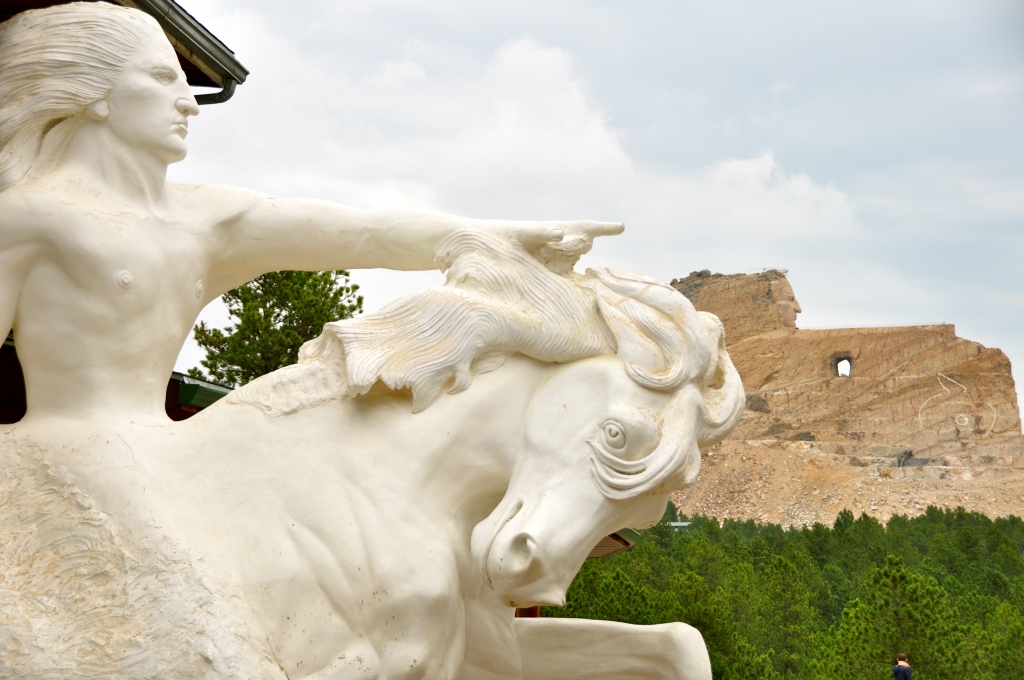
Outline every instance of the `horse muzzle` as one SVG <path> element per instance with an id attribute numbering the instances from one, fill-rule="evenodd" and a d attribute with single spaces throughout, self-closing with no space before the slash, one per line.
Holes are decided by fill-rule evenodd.
<path id="1" fill-rule="evenodd" d="M 485 581 L 500 600 L 510 607 L 543 606 L 564 606 L 567 588 L 576 569 L 559 569 L 551 558 L 546 555 L 541 542 L 534 533 L 524 526 L 523 502 L 518 500 L 508 505 L 503 512 L 499 508 L 494 515 L 476 528 L 473 538 L 473 553 L 478 558 Z M 566 573 L 569 578 L 559 578 Z"/>
<path id="2" fill-rule="evenodd" d="M 486 573 L 492 588 L 498 597 L 510 607 L 545 606 L 564 606 L 567 583 L 560 583 L 553 572 L 534 536 L 525 531 L 501 531 L 497 536 L 486 558 Z"/>

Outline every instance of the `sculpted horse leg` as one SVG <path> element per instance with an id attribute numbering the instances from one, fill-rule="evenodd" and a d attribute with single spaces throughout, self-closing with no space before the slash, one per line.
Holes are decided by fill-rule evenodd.
<path id="1" fill-rule="evenodd" d="M 685 623 L 640 626 L 607 621 L 549 618 L 514 618 L 513 610 L 495 598 L 493 592 L 485 588 L 480 596 L 467 601 L 467 625 L 465 661 L 457 679 L 462 680 L 620 680 L 712 680 L 710 661 L 701 633 Z"/>
<path id="2" fill-rule="evenodd" d="M 484 588 L 478 596 L 466 600 L 466 639 L 465 656 L 457 680 L 520 680 L 523 676 L 518 642 L 513 624 L 514 610 L 498 600 L 489 588 Z"/>
<path id="3" fill-rule="evenodd" d="M 642 626 L 614 622 L 579 619 L 525 618 L 515 620 L 514 625 L 522 657 L 524 680 L 592 680 L 629 678 L 639 680 L 712 680 L 710 660 L 702 636 L 695 628 L 683 623 Z"/>

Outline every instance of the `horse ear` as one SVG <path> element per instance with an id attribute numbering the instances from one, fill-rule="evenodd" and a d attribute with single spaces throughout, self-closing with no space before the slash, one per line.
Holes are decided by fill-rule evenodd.
<path id="1" fill-rule="evenodd" d="M 603 290 L 597 290 L 597 305 L 604 323 L 614 341 L 617 356 L 628 364 L 636 365 L 652 372 L 661 370 L 664 366 L 664 357 L 654 341 L 638 327 L 628 315 L 619 309 L 616 303 L 622 301 L 614 299 Z"/>
<path id="2" fill-rule="evenodd" d="M 676 389 L 686 382 L 694 379 L 704 371 L 711 354 L 706 332 L 699 320 L 691 303 L 677 291 L 650 278 L 623 272 L 601 269 L 588 271 L 597 279 L 596 293 L 598 308 L 618 347 L 618 356 L 625 361 L 627 371 L 632 378 L 645 387 L 664 391 Z"/>

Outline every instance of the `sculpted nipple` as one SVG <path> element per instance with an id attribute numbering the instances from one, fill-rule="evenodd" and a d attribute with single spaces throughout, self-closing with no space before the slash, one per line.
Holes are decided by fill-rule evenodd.
<path id="1" fill-rule="evenodd" d="M 134 279 L 133 275 L 129 270 L 123 270 L 117 274 L 117 282 L 120 287 L 124 289 L 129 289 L 132 285 Z"/>
<path id="2" fill-rule="evenodd" d="M 197 299 L 201 299 L 205 290 L 204 282 L 200 278 L 197 282 L 195 286 L 195 296 Z"/>

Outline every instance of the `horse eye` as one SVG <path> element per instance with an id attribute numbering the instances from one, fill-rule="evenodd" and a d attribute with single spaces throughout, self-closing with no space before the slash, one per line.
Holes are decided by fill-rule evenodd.
<path id="1" fill-rule="evenodd" d="M 608 446 L 615 449 L 621 449 L 625 447 L 626 440 L 625 433 L 620 424 L 613 421 L 609 421 L 604 424 L 603 429 L 603 435 L 604 443 Z"/>

